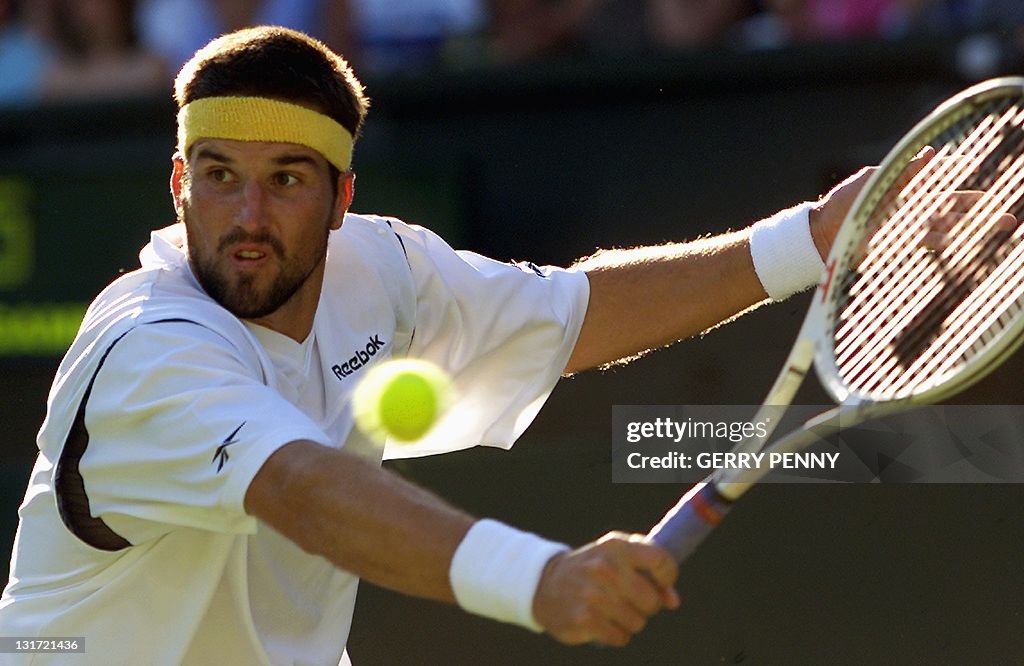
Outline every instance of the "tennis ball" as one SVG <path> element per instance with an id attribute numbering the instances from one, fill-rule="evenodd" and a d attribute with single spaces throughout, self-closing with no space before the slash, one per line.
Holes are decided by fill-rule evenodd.
<path id="1" fill-rule="evenodd" d="M 451 380 L 441 368 L 430 362 L 417 359 L 400 359 L 381 363 L 372 368 L 357 386 L 352 397 L 353 414 L 357 425 L 364 433 L 380 442 L 389 437 L 402 442 L 416 441 L 425 435 L 449 406 L 451 399 Z"/>

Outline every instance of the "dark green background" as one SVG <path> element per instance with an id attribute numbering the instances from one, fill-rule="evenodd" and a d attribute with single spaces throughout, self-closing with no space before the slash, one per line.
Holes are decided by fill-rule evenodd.
<path id="1" fill-rule="evenodd" d="M 473 70 L 429 77 L 367 81 L 375 105 L 356 153 L 356 211 L 392 214 L 431 227 L 459 246 L 501 258 L 563 264 L 602 247 L 681 240 L 740 226 L 795 202 L 814 197 L 862 164 L 877 161 L 897 138 L 942 98 L 970 83 L 952 68 L 955 43 L 931 42 L 810 48 L 753 54 L 716 52 L 686 57 L 587 62 L 557 61 L 514 70 Z M 567 649 L 548 639 L 466 615 L 454 608 L 405 598 L 364 584 L 349 648 L 357 664 L 1016 663 L 1024 646 L 1021 606 L 1024 494 L 1018 486 L 861 486 L 776 486 L 755 488 L 680 575 L 684 609 L 658 617 L 628 650 Z M 564 381 L 532 428 L 511 453 L 477 450 L 395 466 L 463 507 L 578 545 L 611 529 L 645 531 L 681 489 L 654 485 L 613 485 L 609 468 L 612 404 L 758 404 L 784 358 L 806 306 L 804 297 L 760 311 L 734 324 L 623 367 Z M 149 230 L 172 219 L 166 185 L 173 142 L 173 111 L 168 100 L 142 99 L 120 103 L 0 111 L 0 178 L 17 178 L 31 186 L 37 265 L 29 285 L 0 294 L 0 303 L 85 301 L 134 259 Z M 5 434 L 0 492 L 0 544 L 8 548 L 56 358 L 0 359 L 0 420 Z M 1020 403 L 1020 354 L 962 400 L 995 404 Z M 826 401 L 813 382 L 799 397 L 812 404 Z"/>

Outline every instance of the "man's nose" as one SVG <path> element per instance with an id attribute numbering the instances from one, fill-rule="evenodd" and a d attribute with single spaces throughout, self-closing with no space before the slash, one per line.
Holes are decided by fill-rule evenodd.
<path id="1" fill-rule="evenodd" d="M 242 187 L 242 197 L 241 206 L 236 217 L 236 225 L 246 227 L 257 227 L 266 223 L 265 194 L 262 184 L 255 180 L 248 180 Z"/>

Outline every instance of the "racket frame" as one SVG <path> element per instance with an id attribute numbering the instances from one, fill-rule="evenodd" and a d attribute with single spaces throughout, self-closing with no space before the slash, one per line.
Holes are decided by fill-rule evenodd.
<path id="1" fill-rule="evenodd" d="M 864 236 L 870 214 L 907 165 L 921 150 L 958 120 L 974 112 L 994 97 L 1002 97 L 1007 87 L 1016 91 L 1024 99 L 1024 77 L 1001 77 L 977 84 L 946 100 L 905 134 L 884 159 L 857 196 L 839 230 L 826 263 L 826 279 L 819 286 L 805 325 L 814 345 L 813 364 L 821 385 L 840 406 L 883 402 L 877 397 L 854 390 L 842 382 L 832 349 L 842 280 Z M 895 408 L 909 404 L 919 405 L 933 404 L 960 392 L 980 380 L 1015 351 L 1024 340 L 1024 317 L 1018 317 L 979 354 L 954 372 L 959 375 L 955 381 L 948 381 L 945 375 L 933 379 L 905 397 L 884 400 Z M 818 318 L 818 326 L 807 326 L 812 318 Z"/>

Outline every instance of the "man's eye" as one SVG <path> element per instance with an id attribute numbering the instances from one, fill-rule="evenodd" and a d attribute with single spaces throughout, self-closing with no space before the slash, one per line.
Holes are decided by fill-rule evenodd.
<path id="1" fill-rule="evenodd" d="M 230 182 L 232 179 L 232 173 L 226 169 L 218 168 L 209 171 L 208 174 L 209 178 L 215 182 L 222 183 Z"/>
<path id="2" fill-rule="evenodd" d="M 283 172 L 275 175 L 275 182 L 278 186 L 287 187 L 297 184 L 299 180 L 295 175 Z"/>

